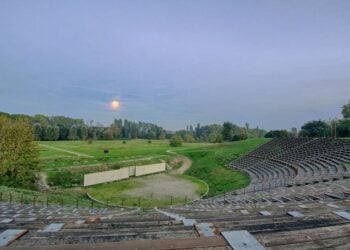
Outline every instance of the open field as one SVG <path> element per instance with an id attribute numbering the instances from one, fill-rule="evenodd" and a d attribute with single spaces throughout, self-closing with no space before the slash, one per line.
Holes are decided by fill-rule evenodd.
<path id="1" fill-rule="evenodd" d="M 125 144 L 119 140 L 112 141 L 93 141 L 91 145 L 84 141 L 70 141 L 40 142 L 40 157 L 42 161 L 42 165 L 46 168 L 49 168 L 85 165 L 91 164 L 112 162 L 125 160 L 136 159 L 147 157 L 157 156 L 167 154 L 166 150 L 174 150 L 174 148 L 170 147 L 168 140 L 154 140 L 150 143 L 146 140 L 127 140 Z M 207 143 L 185 143 L 178 149 L 185 150 L 199 148 L 211 145 Z M 109 154 L 104 154 L 104 148 L 109 150 Z"/>
<path id="2" fill-rule="evenodd" d="M 207 196 L 212 196 L 249 185 L 249 177 L 244 173 L 226 168 L 224 164 L 250 151 L 269 140 L 267 139 L 250 139 L 243 141 L 217 144 L 207 143 L 185 143 L 179 147 L 170 147 L 167 140 L 154 140 L 150 143 L 146 140 L 129 140 L 124 143 L 120 141 L 94 141 L 90 144 L 85 141 L 72 141 L 40 142 L 40 158 L 43 169 L 48 174 L 48 184 L 59 187 L 55 191 L 63 195 L 68 192 L 83 197 L 87 191 L 98 200 L 112 204 L 128 206 L 138 206 L 140 202 L 142 207 L 161 206 L 182 203 L 199 197 L 207 191 L 206 182 L 209 186 L 209 192 Z M 159 162 L 163 160 L 170 162 L 177 158 L 183 163 L 185 158 L 185 167 L 173 170 L 164 174 L 159 174 L 125 180 L 117 182 L 98 185 L 87 188 L 81 187 L 83 177 L 85 173 L 104 171 L 134 165 L 140 165 Z M 105 149 L 109 150 L 108 154 L 103 153 Z"/>

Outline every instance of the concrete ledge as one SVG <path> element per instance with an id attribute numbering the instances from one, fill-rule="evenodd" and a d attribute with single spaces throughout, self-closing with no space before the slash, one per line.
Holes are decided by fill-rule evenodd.
<path id="1" fill-rule="evenodd" d="M 212 237 L 205 237 L 177 239 L 155 240 L 146 240 L 128 241 L 107 243 L 89 244 L 60 245 L 39 246 L 33 247 L 8 247 L 8 249 L 21 250 L 42 250 L 46 249 L 59 250 L 71 250 L 75 249 L 82 250 L 88 249 L 109 250 L 121 249 L 126 250 L 153 250 L 186 249 L 192 249 L 190 248 L 198 249 L 203 248 L 228 247 L 228 245 L 224 239 L 220 236 L 216 236 Z"/>

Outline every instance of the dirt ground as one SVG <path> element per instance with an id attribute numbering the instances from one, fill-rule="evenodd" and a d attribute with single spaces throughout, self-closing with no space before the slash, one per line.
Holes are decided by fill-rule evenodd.
<path id="1" fill-rule="evenodd" d="M 180 178 L 174 175 L 164 174 L 155 174 L 157 175 L 152 175 L 141 178 L 137 180 L 142 183 L 142 187 L 137 188 L 130 190 L 124 191 L 123 194 L 137 197 L 141 196 L 148 197 L 153 197 L 158 199 L 167 198 L 170 196 L 176 197 L 180 197 L 182 198 L 186 196 L 190 199 L 196 199 L 200 197 L 196 193 L 197 185 L 189 181 Z"/>
<path id="2" fill-rule="evenodd" d="M 188 169 L 191 167 L 192 163 L 190 159 L 184 156 L 180 155 L 179 154 L 176 158 L 176 160 L 181 161 L 183 162 L 182 166 L 179 168 L 171 171 L 170 174 L 182 174 Z"/>

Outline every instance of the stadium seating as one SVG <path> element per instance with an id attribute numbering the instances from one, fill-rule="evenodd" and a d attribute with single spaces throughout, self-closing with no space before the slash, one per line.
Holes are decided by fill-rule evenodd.
<path id="1" fill-rule="evenodd" d="M 257 240 L 258 245 L 267 249 L 350 249 L 350 178 L 350 141 L 325 138 L 316 139 L 290 138 L 288 139 L 274 139 L 255 150 L 230 163 L 229 167 L 247 172 L 251 178 L 251 183 L 246 188 L 206 199 L 199 200 L 183 205 L 143 210 L 135 208 L 97 208 L 93 209 L 55 206 L 38 206 L 5 202 L 0 202 L 0 245 L 5 243 L 16 249 L 46 249 L 50 247 L 54 249 L 87 249 L 92 246 L 96 249 L 215 249 L 229 249 L 230 242 L 220 235 L 232 232 L 246 232 Z"/>

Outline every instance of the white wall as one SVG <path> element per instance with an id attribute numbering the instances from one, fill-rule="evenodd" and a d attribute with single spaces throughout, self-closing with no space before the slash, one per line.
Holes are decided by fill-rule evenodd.
<path id="1" fill-rule="evenodd" d="M 129 178 L 129 169 L 127 168 L 121 168 L 121 169 L 96 173 L 88 174 L 84 175 L 84 186 L 88 186 L 102 183 L 125 179 Z"/>
<path id="2" fill-rule="evenodd" d="M 122 168 L 117 170 L 107 171 L 97 173 L 93 173 L 84 175 L 84 187 L 98 184 L 103 183 L 115 181 L 124 179 L 128 179 L 131 176 L 140 176 L 155 173 L 162 172 L 166 170 L 166 164 L 167 163 L 163 162 L 162 163 L 154 164 L 139 166 L 134 166 Z"/>
<path id="3" fill-rule="evenodd" d="M 162 172 L 166 170 L 166 163 L 164 162 L 161 163 L 148 165 L 138 166 L 136 166 L 135 176 L 140 176 L 149 174 L 153 173 Z"/>

